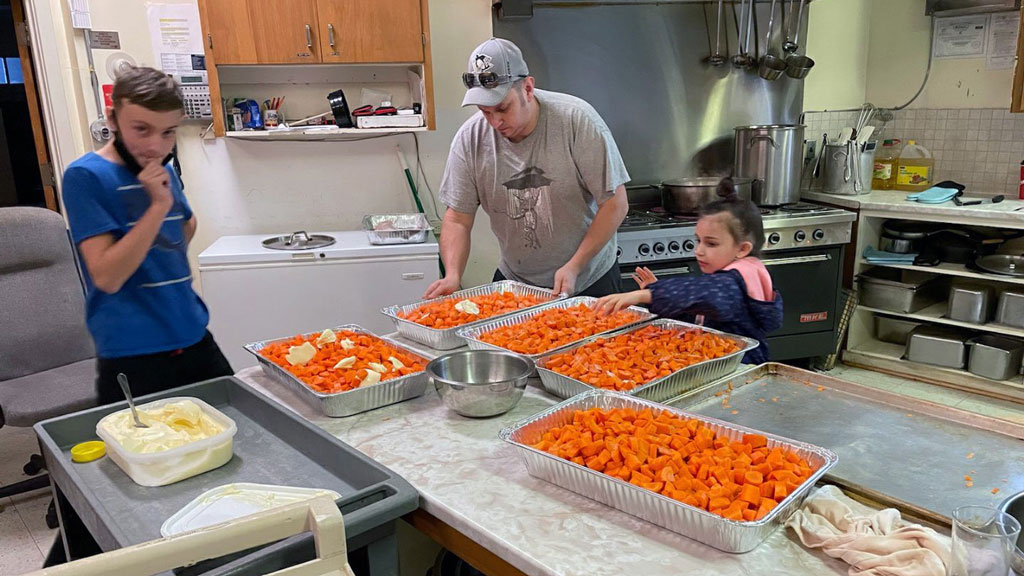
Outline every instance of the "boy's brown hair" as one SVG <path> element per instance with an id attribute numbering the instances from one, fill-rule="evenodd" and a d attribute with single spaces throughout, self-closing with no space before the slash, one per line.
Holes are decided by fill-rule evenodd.
<path id="1" fill-rule="evenodd" d="M 141 106 L 152 111 L 161 112 L 184 110 L 184 103 L 179 91 L 178 83 L 171 77 L 162 71 L 148 67 L 132 67 L 119 75 L 115 82 L 112 94 L 112 99 L 115 110 L 121 107 L 124 101 Z"/>

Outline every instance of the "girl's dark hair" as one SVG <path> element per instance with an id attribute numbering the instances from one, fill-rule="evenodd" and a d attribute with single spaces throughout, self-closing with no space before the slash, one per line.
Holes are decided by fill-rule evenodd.
<path id="1" fill-rule="evenodd" d="M 730 216 L 726 225 L 731 235 L 737 243 L 748 242 L 752 244 L 751 256 L 759 256 L 765 242 L 762 219 L 760 210 L 751 200 L 739 198 L 731 177 L 726 177 L 719 182 L 717 192 L 719 199 L 701 207 L 699 211 L 699 217 L 710 216 L 727 212 Z"/>

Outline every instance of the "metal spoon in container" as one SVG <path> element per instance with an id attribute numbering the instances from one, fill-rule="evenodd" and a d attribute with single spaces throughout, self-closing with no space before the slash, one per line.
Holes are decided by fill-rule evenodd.
<path id="1" fill-rule="evenodd" d="M 786 69 L 788 64 L 781 58 L 776 56 L 771 53 L 771 35 L 773 30 L 776 0 L 772 0 L 770 7 L 770 14 L 765 43 L 765 53 L 760 60 L 759 75 L 763 79 L 771 81 L 777 80 Z"/>
<path id="2" fill-rule="evenodd" d="M 137 428 L 147 428 L 150 427 L 141 421 L 137 412 L 126 375 L 123 373 L 118 373 L 117 379 L 128 402 L 130 407 L 134 422 L 134 426 Z"/>

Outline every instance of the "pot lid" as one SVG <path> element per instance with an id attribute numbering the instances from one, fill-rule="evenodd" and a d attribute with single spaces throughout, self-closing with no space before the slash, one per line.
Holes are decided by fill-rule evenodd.
<path id="1" fill-rule="evenodd" d="M 985 271 L 997 274 L 1015 277 L 1024 277 L 1024 257 L 1011 255 L 989 255 L 978 258 L 974 263 L 980 268 Z"/>
<path id="2" fill-rule="evenodd" d="M 917 239 L 923 239 L 940 228 L 936 223 L 906 220 L 886 220 L 883 225 L 883 232 L 893 238 L 908 239 L 912 240 Z"/>
<path id="3" fill-rule="evenodd" d="M 262 241 L 262 244 L 265 248 L 277 250 L 296 251 L 308 250 L 322 248 L 335 244 L 335 238 L 329 235 L 317 234 L 310 235 L 304 231 L 298 231 L 291 234 L 268 238 Z"/>
<path id="4" fill-rule="evenodd" d="M 739 126 L 734 128 L 735 131 L 746 130 L 793 130 L 806 128 L 806 126 L 802 124 L 771 124 L 767 125 L 761 125 Z"/>

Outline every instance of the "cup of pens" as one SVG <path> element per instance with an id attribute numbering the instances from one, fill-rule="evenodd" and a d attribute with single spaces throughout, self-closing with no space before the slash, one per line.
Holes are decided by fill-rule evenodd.
<path id="1" fill-rule="evenodd" d="M 279 98 L 275 98 L 264 101 L 265 113 L 264 123 L 266 128 L 277 128 L 284 120 L 280 109 L 284 101 L 284 97 Z"/>

